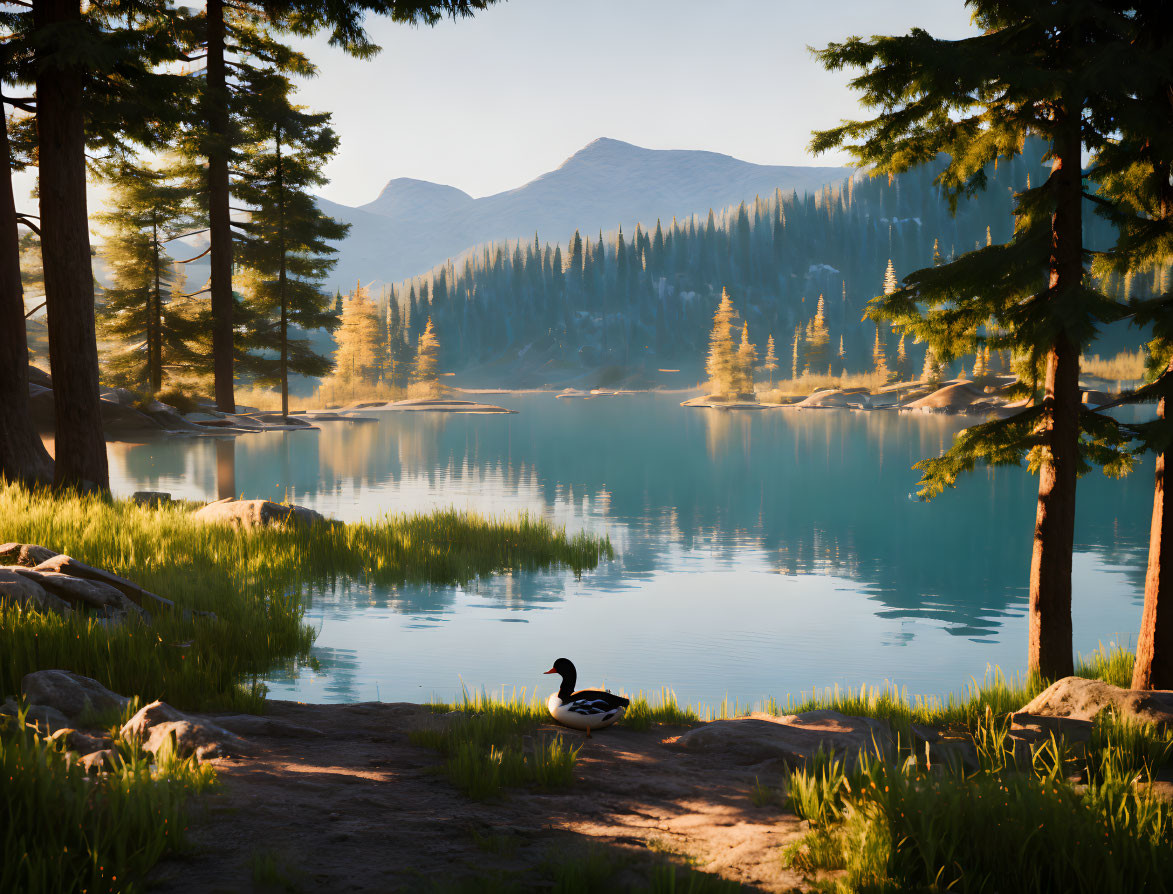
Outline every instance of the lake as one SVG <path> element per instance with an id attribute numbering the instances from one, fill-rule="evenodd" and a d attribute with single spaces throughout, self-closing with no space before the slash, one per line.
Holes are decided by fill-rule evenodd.
<path id="1" fill-rule="evenodd" d="M 637 394 L 563 401 L 550 394 L 510 394 L 488 398 L 520 412 L 513 416 L 377 413 L 375 423 L 323 422 L 320 431 L 258 433 L 231 440 L 178 438 L 109 446 L 113 491 L 162 490 L 187 499 L 215 499 L 220 491 L 295 502 L 345 520 L 448 506 L 488 513 L 536 512 L 563 526 L 610 535 L 617 557 L 578 579 L 570 572 L 509 573 L 457 587 L 372 588 L 360 580 L 309 596 L 308 621 L 319 629 L 314 665 L 275 671 L 268 682 L 273 697 L 315 702 L 451 699 L 463 688 L 543 693 L 555 687 L 542 674 L 559 655 L 576 661 L 580 685 L 601 684 L 631 692 L 670 688 L 686 703 L 753 702 L 833 685 L 894 684 L 925 695 L 958 691 L 995 664 L 1011 675 L 1025 669 L 1027 588 L 1037 480 L 1021 469 L 980 470 L 930 504 L 916 501 L 916 460 L 938 453 L 967 422 L 956 417 L 837 410 L 732 412 L 680 408 L 680 395 Z M 1077 652 L 1114 640 L 1131 643 L 1139 622 L 1152 494 L 1151 462 L 1121 482 L 1094 471 L 1080 481 L 1074 567 L 1074 627 Z"/>

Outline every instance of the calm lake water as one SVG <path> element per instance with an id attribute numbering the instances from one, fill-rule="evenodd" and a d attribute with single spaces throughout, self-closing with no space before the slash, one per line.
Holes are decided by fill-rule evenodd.
<path id="1" fill-rule="evenodd" d="M 578 579 L 568 572 L 505 574 L 462 587 L 371 588 L 360 581 L 312 596 L 307 618 L 320 630 L 314 652 L 321 666 L 274 673 L 269 683 L 274 697 L 319 702 L 450 699 L 466 688 L 551 690 L 543 671 L 563 654 L 577 662 L 580 684 L 603 684 L 630 692 L 671 687 L 684 702 L 756 701 L 829 686 L 894 683 L 918 694 L 957 691 L 992 664 L 1014 674 L 1025 667 L 1027 581 L 1037 481 L 1021 470 L 979 471 L 929 505 L 915 501 L 917 459 L 936 454 L 965 423 L 957 418 L 843 411 L 718 412 L 678 407 L 680 396 L 624 395 L 583 401 L 530 394 L 491 397 L 520 414 L 491 416 L 380 413 L 378 423 L 321 423 L 321 431 L 247 435 L 233 441 L 175 439 L 109 446 L 114 491 L 164 490 L 177 497 L 216 499 L 218 480 L 246 496 L 288 499 L 345 520 L 448 505 L 491 513 L 537 512 L 563 526 L 609 534 L 618 556 Z M 1120 483 L 1091 472 L 1080 484 L 1074 577 L 1075 647 L 1084 653 L 1109 640 L 1131 641 L 1139 621 L 1151 499 L 1151 463 Z"/>

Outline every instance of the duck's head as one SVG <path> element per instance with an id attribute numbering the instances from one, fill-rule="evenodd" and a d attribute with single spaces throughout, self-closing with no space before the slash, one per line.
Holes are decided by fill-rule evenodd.
<path id="1" fill-rule="evenodd" d="M 562 685 L 559 691 L 561 695 L 568 694 L 573 691 L 576 680 L 576 669 L 573 663 L 567 658 L 558 658 L 554 663 L 550 670 L 543 673 L 548 674 L 559 674 L 562 678 Z"/>

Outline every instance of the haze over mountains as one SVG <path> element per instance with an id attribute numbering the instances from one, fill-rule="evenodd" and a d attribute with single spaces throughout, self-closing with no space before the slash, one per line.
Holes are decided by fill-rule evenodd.
<path id="1" fill-rule="evenodd" d="M 328 284 L 330 290 L 352 288 L 356 280 L 392 282 L 419 274 L 484 242 L 519 238 L 531 240 L 536 230 L 542 242 L 565 243 L 577 228 L 585 234 L 613 230 L 618 224 L 633 230 L 636 221 L 652 227 L 657 220 L 705 213 L 780 190 L 802 194 L 850 175 L 851 169 L 840 167 L 758 165 L 708 151 L 646 149 L 616 140 L 601 137 L 577 152 L 557 168 L 513 190 L 477 199 L 454 187 L 408 178 L 392 179 L 374 201 L 356 208 L 320 199 L 322 210 L 352 225 L 349 237 L 339 245 L 341 255 Z"/>

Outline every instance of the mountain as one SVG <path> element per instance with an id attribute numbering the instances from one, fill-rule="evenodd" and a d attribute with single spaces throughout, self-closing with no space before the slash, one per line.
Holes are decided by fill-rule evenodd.
<path id="1" fill-rule="evenodd" d="M 673 215 L 682 218 L 773 194 L 776 189 L 803 194 L 850 175 L 849 168 L 759 165 L 707 151 L 646 149 L 613 139 L 599 138 L 574 154 L 556 169 L 512 190 L 477 199 L 454 187 L 408 178 L 392 179 L 375 200 L 356 208 L 320 199 L 318 204 L 333 217 L 351 224 L 350 236 L 339 245 L 340 257 L 328 287 L 349 289 L 356 280 L 391 282 L 419 274 L 482 243 L 518 238 L 532 240 L 536 231 L 543 242 L 565 242 L 577 228 L 584 233 L 612 230 L 619 224 L 632 230 L 637 221 L 651 227 L 661 217 L 666 225 Z"/>

